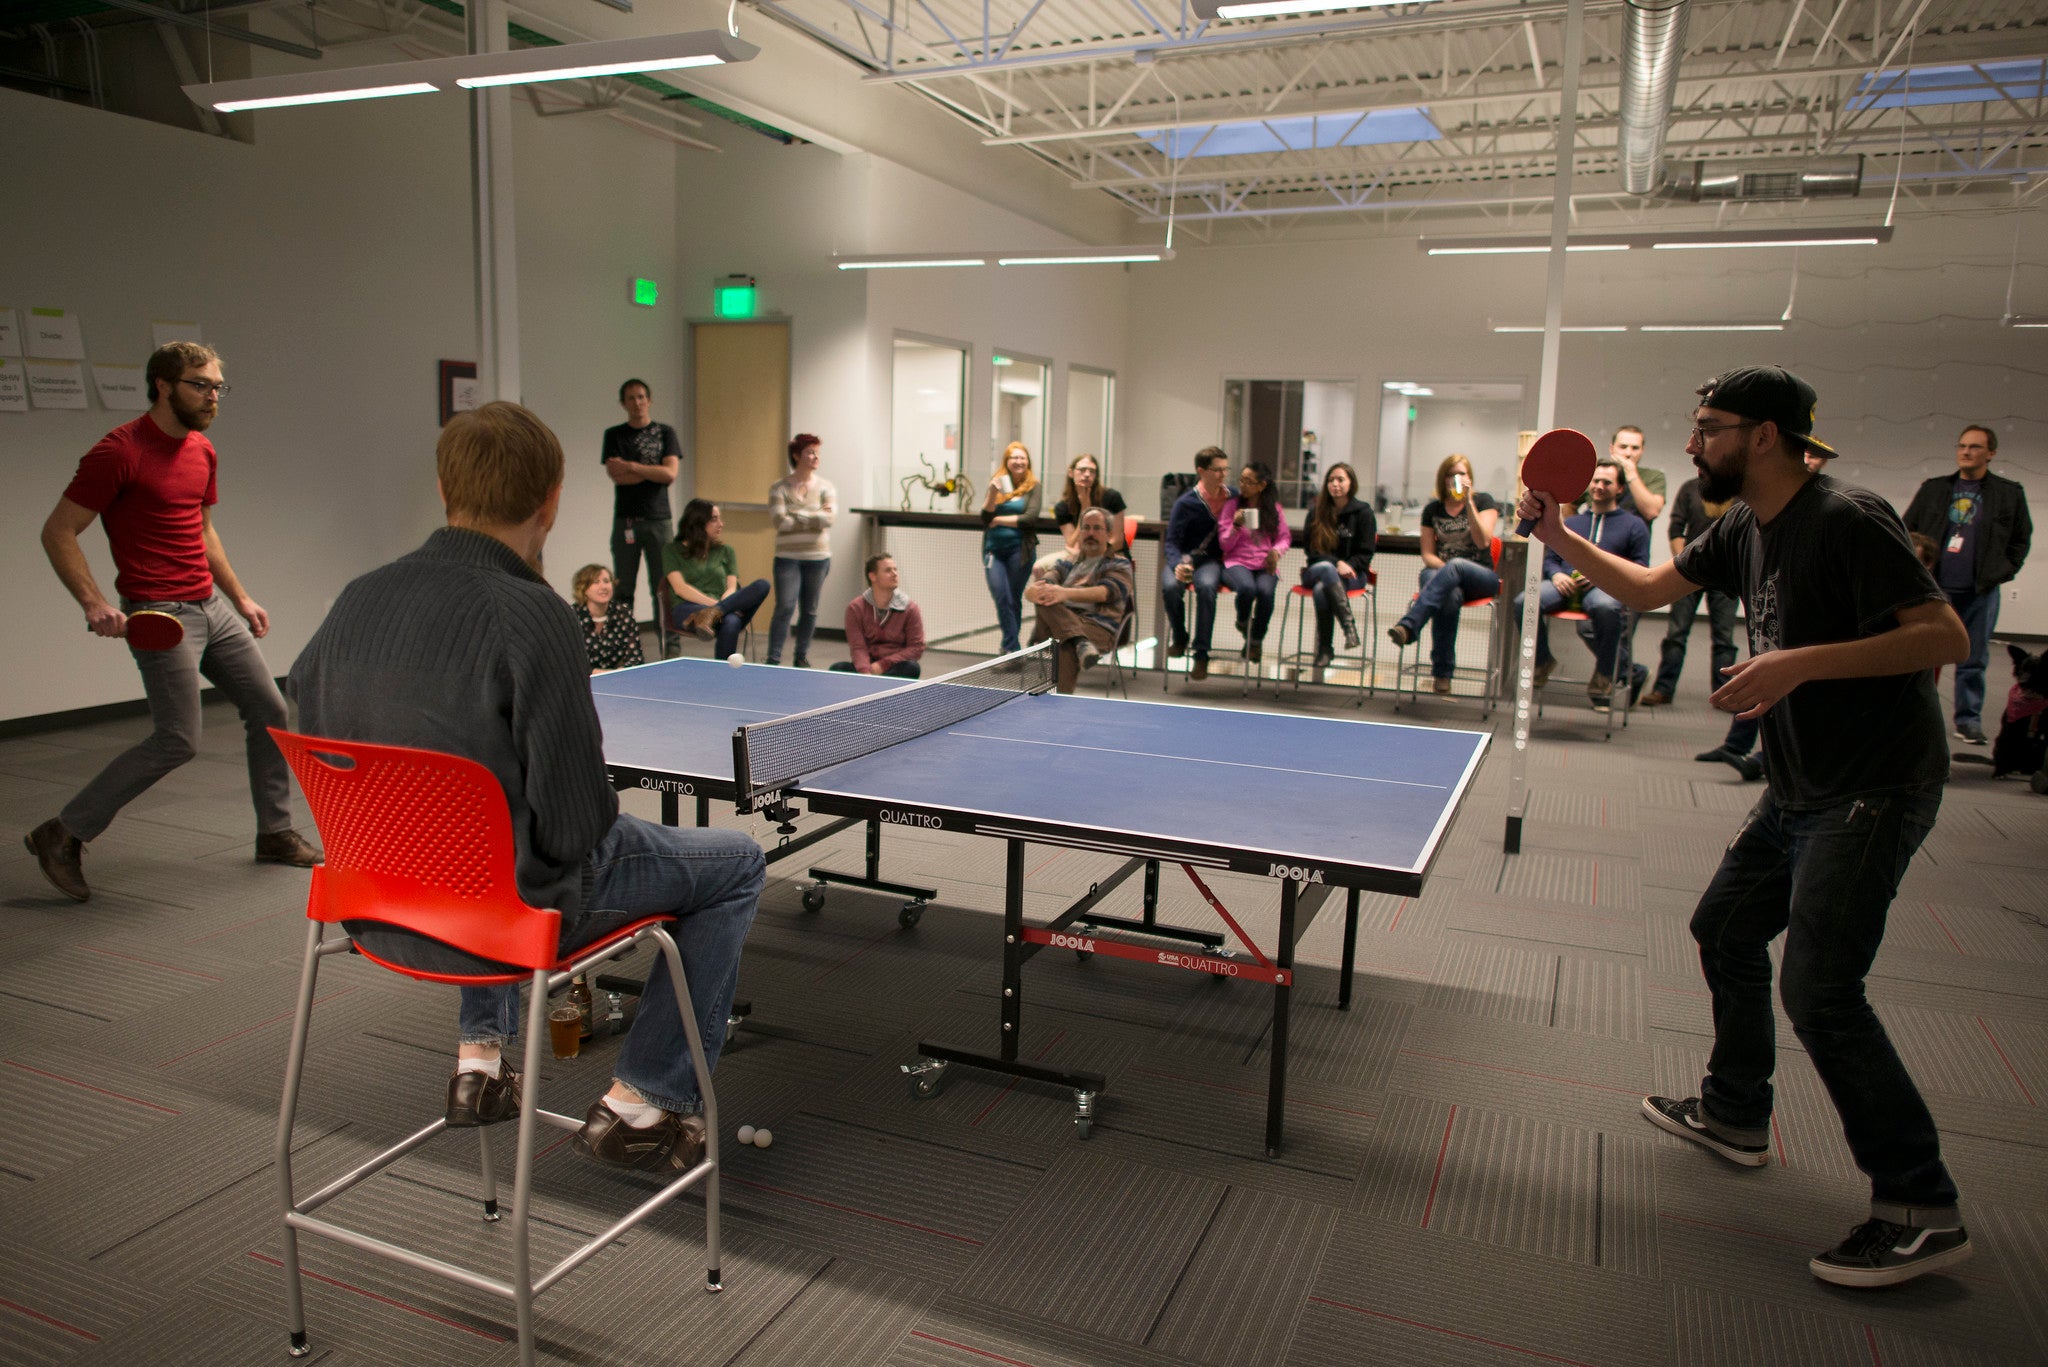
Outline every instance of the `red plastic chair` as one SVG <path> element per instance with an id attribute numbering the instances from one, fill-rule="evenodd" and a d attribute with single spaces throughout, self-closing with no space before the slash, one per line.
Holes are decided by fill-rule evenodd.
<path id="1" fill-rule="evenodd" d="M 1294 650 L 1281 656 L 1282 667 L 1294 669 L 1294 686 L 1299 690 L 1303 673 L 1313 670 L 1313 652 L 1304 650 L 1302 644 L 1307 621 L 1313 614 L 1311 602 L 1314 589 L 1298 583 L 1291 587 L 1282 608 L 1281 620 L 1276 639 L 1285 640 L 1289 615 L 1294 615 Z M 1377 641 L 1378 637 L 1377 594 L 1378 572 L 1368 568 L 1364 583 L 1346 590 L 1347 600 L 1365 599 L 1366 626 L 1362 635 L 1361 668 L 1356 705 L 1362 706 L 1364 699 L 1376 688 Z M 1310 682 L 1323 682 L 1319 677 Z"/>
<path id="2" fill-rule="evenodd" d="M 717 1104 L 679 952 L 662 916 L 643 917 L 564 957 L 559 951 L 560 912 L 526 906 L 516 888 L 511 820 L 503 791 L 491 771 L 475 761 L 432 751 L 306 736 L 270 729 L 313 809 L 327 861 L 312 870 L 305 955 L 287 1064 L 275 1157 L 281 1202 L 291 1356 L 308 1353 L 296 1235 L 309 1232 L 513 1300 L 522 1367 L 534 1363 L 533 1300 L 680 1192 L 702 1181 L 705 1190 L 707 1290 L 721 1291 Z M 510 1280 L 497 1278 L 320 1218 L 312 1213 L 445 1130 L 440 1117 L 317 1192 L 296 1198 L 291 1175 L 292 1138 L 320 960 L 350 950 L 416 980 L 473 986 L 527 982 L 526 1035 L 511 1217 Z M 627 1215 L 535 1278 L 529 1257 L 528 1220 L 537 1123 L 578 1131 L 583 1120 L 539 1109 L 537 1102 L 548 994 L 573 976 L 649 941 L 665 955 L 702 1099 L 707 1132 L 705 1157 Z M 344 936 L 325 939 L 325 926 L 345 921 L 372 921 L 429 936 L 483 960 L 473 975 L 424 971 L 385 961 Z M 499 1220 L 496 1180 L 487 1136 L 481 1137 L 484 1220 Z"/>

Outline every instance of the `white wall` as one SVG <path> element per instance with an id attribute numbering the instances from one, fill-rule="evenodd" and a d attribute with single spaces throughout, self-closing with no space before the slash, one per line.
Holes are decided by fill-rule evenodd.
<path id="1" fill-rule="evenodd" d="M 1418 397 L 1411 400 L 1418 414 L 1411 433 L 1412 487 L 1418 498 L 1427 501 L 1437 465 L 1453 452 L 1466 455 L 1472 462 L 1476 489 L 1491 493 L 1497 500 L 1512 497 L 1517 466 L 1517 435 L 1521 426 L 1522 404 L 1514 401 L 1477 401 Z"/>
<path id="2" fill-rule="evenodd" d="M 1358 465 L 1359 450 L 1356 443 L 1358 392 L 1355 385 L 1308 380 L 1303 387 L 1302 426 L 1305 433 L 1312 432 L 1317 436 L 1318 464 L 1315 483 L 1317 488 L 1332 465 L 1341 462 L 1351 464 L 1366 485 L 1365 497 L 1370 498 L 1370 469 Z"/>
<path id="3" fill-rule="evenodd" d="M 1834 473 L 1904 504 L 1921 478 L 1952 469 L 1953 439 L 1963 422 L 1988 421 L 2001 432 L 2000 472 L 2028 483 L 2036 523 L 2048 519 L 2048 333 L 2000 327 L 2014 238 L 2010 216 L 1952 214 L 1942 218 L 1903 217 L 1894 242 L 1879 248 L 1806 249 L 1801 255 L 1795 322 L 1782 334 L 1569 334 L 1563 340 L 1557 422 L 1605 436 L 1630 421 L 1646 429 L 1648 464 L 1665 471 L 1674 490 L 1688 475 L 1683 432 L 1696 386 L 1722 369 L 1749 361 L 1785 364 L 1819 390 L 1818 430 L 1846 453 Z M 1217 439 L 1221 382 L 1226 374 L 1356 374 L 1362 395 L 1378 394 L 1383 380 L 1416 378 L 1518 381 L 1535 394 L 1541 336 L 1491 333 L 1490 323 L 1541 321 L 1544 267 L 1540 257 L 1427 258 L 1410 239 L 1180 249 L 1176 259 L 1131 274 L 1133 369 L 1127 389 L 1127 425 L 1143 435 L 1123 468 L 1126 483 L 1185 465 L 1194 449 Z M 1793 252 L 1775 249 L 1737 252 L 1635 252 L 1573 263 L 1567 291 L 1567 322 L 1776 320 L 1789 297 Z M 2017 312 L 2048 312 L 2048 215 L 2036 212 L 2021 224 Z M 2002 630 L 2048 633 L 2048 552 L 2023 571 L 2003 606 Z"/>
<path id="4" fill-rule="evenodd" d="M 0 215 L 0 301 L 78 309 L 92 358 L 136 364 L 149 352 L 151 318 L 197 318 L 234 388 L 210 434 L 221 453 L 219 528 L 240 577 L 273 617 L 265 657 L 283 674 L 345 582 L 415 546 L 441 519 L 433 478 L 438 359 L 475 359 L 465 104 L 437 97 L 259 114 L 254 146 L 0 90 L 0 158 L 9 168 L 8 212 Z M 625 300 L 632 273 L 662 275 L 673 234 L 675 148 L 601 120 L 538 120 L 514 106 L 524 396 L 562 436 L 572 465 L 548 570 L 561 589 L 582 560 L 606 558 L 611 487 L 595 469 L 599 429 L 620 419 L 614 389 L 627 373 L 646 374 L 661 400 L 681 366 L 671 313 L 633 309 Z M 134 415 L 98 408 L 0 415 L 0 556 L 39 651 L 19 657 L 0 680 L 0 718 L 139 698 L 140 682 L 120 646 L 86 637 L 76 607 L 46 566 L 36 535 L 81 455 L 103 432 Z M 97 526 L 84 538 L 102 590 L 112 593 L 112 566 Z M 628 186 L 637 212 L 616 212 Z"/>

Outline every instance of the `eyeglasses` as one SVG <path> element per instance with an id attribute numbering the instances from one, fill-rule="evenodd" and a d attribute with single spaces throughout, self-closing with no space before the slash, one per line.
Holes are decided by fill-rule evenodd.
<path id="1" fill-rule="evenodd" d="M 203 394 L 218 398 L 225 397 L 230 391 L 230 386 L 224 382 L 210 382 L 188 379 L 180 379 L 178 383 L 189 386 Z"/>
<path id="2" fill-rule="evenodd" d="M 1739 422 L 1708 426 L 1695 424 L 1690 427 L 1690 438 L 1703 444 L 1713 436 L 1722 432 L 1760 426 L 1762 421 L 1745 420 Z"/>

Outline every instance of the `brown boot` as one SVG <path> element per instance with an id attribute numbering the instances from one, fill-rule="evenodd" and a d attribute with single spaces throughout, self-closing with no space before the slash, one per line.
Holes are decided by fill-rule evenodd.
<path id="1" fill-rule="evenodd" d="M 83 902 L 89 899 L 90 891 L 82 872 L 82 845 L 79 839 L 69 833 L 59 819 L 53 818 L 36 827 L 24 839 L 25 846 L 37 859 L 40 869 L 53 886 L 75 901 Z"/>
<path id="2" fill-rule="evenodd" d="M 646 1171 L 683 1170 L 699 1162 L 704 1152 L 706 1129 L 702 1116 L 663 1112 L 662 1119 L 644 1128 L 633 1127 L 600 1099 L 590 1106 L 584 1126 L 573 1136 L 574 1149 L 599 1162 Z"/>
<path id="3" fill-rule="evenodd" d="M 311 868 L 324 862 L 320 851 L 306 840 L 295 830 L 289 830 L 257 834 L 254 856 L 256 862 L 273 863 L 302 868 Z"/>

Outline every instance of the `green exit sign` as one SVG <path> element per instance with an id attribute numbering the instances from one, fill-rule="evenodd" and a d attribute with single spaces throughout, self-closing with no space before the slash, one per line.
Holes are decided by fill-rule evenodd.
<path id="1" fill-rule="evenodd" d="M 715 288 L 715 314 L 722 318 L 752 318 L 756 311 L 757 299 L 756 280 L 749 275 L 735 274 L 723 278 Z"/>
<path id="2" fill-rule="evenodd" d="M 636 277 L 631 280 L 630 298 L 634 305 L 651 308 L 657 306 L 659 295 L 657 283 L 650 279 Z"/>

